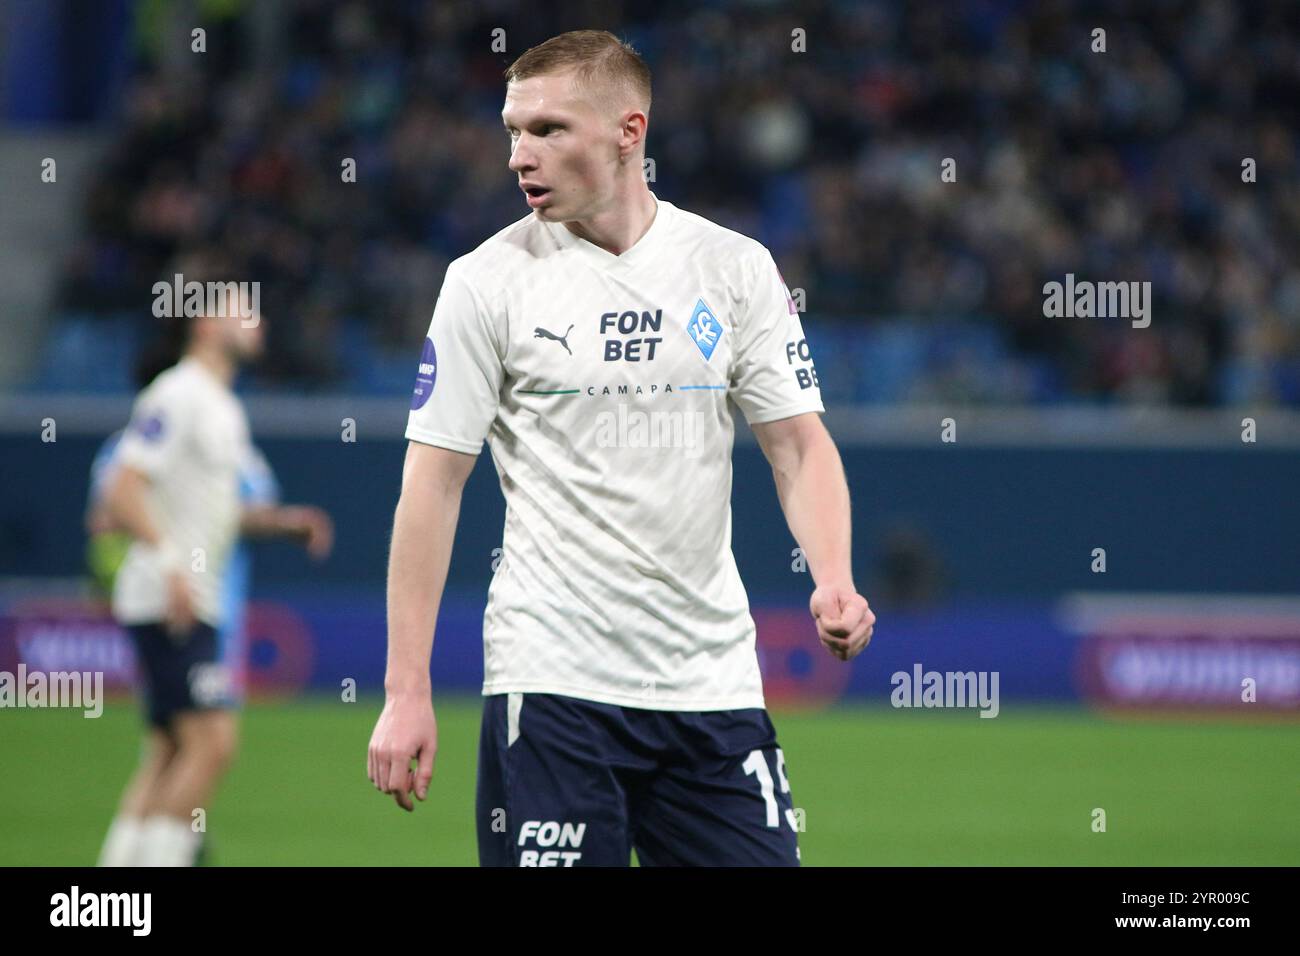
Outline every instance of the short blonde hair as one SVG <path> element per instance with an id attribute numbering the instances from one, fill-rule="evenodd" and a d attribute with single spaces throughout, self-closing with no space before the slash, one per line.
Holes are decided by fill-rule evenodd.
<path id="1" fill-rule="evenodd" d="M 504 74 L 508 83 L 532 77 L 575 69 L 575 83 L 584 90 L 608 88 L 625 90 L 648 114 L 651 101 L 651 72 L 641 56 L 629 45 L 607 31 L 579 30 L 560 34 L 526 51 L 509 66 Z"/>

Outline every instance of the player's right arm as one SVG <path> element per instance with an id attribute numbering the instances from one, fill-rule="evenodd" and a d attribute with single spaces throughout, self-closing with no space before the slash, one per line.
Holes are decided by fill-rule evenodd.
<path id="1" fill-rule="evenodd" d="M 188 634 L 195 625 L 195 603 L 185 564 L 187 557 L 180 544 L 169 539 L 160 528 L 150 505 L 150 487 L 173 468 L 179 456 L 185 453 L 186 440 L 196 416 L 193 397 L 174 385 L 156 382 L 137 396 L 130 421 L 113 453 L 113 465 L 104 500 L 111 521 L 135 540 L 156 553 L 166 590 L 164 623 L 171 635 L 179 637 Z"/>
<path id="2" fill-rule="evenodd" d="M 478 456 L 413 441 L 409 442 L 399 500 L 395 512 L 387 578 L 388 653 L 385 681 L 385 705 L 373 731 L 368 751 L 368 777 L 381 792 L 391 793 L 399 806 L 413 811 L 412 790 L 420 801 L 426 799 L 437 747 L 437 727 L 431 698 L 430 663 L 435 624 L 447 576 L 463 488 Z M 412 772 L 411 761 L 418 761 L 418 770 Z"/>
<path id="3" fill-rule="evenodd" d="M 181 555 L 174 553 L 159 531 L 149 507 L 148 494 L 150 477 L 134 467 L 124 464 L 115 469 L 104 502 L 109 518 L 113 525 L 129 534 L 147 547 L 154 549 L 161 555 L 167 590 L 167 609 L 165 623 L 172 635 L 187 635 L 195 624 L 194 600 L 181 563 Z"/>
<path id="4" fill-rule="evenodd" d="M 459 259 L 448 268 L 420 358 L 406 435 L 410 439 L 394 523 L 388 574 L 388 659 L 385 679 L 386 703 L 370 740 L 367 771 L 373 783 L 406 810 L 412 810 L 411 792 L 425 800 L 438 744 L 429 673 L 435 623 L 444 588 L 463 489 L 495 417 L 504 380 L 503 345 L 498 311 L 487 303 Z M 418 760 L 418 771 L 411 772 L 411 760 Z"/>

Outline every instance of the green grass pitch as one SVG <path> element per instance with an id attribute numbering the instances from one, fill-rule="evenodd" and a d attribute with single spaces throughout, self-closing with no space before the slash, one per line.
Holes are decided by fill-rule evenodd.
<path id="1" fill-rule="evenodd" d="M 808 865 L 1295 865 L 1300 862 L 1300 737 L 1294 725 L 1106 719 L 1080 710 L 1012 706 L 995 719 L 979 719 L 974 712 L 924 712 L 846 707 L 818 713 L 773 712 L 797 808 L 803 808 L 802 859 Z M 365 776 L 365 749 L 380 702 L 375 697 L 348 704 L 319 698 L 250 706 L 243 715 L 241 755 L 206 817 L 215 865 L 473 865 L 477 862 L 472 812 L 480 700 L 471 696 L 438 696 L 440 750 L 429 800 L 408 816 L 370 786 Z M 118 700 L 99 719 L 85 720 L 78 711 L 5 710 L 0 717 L 0 865 L 91 865 L 137 751 L 141 723 L 133 703 Z M 1093 808 L 1106 812 L 1106 833 L 1092 830 Z"/>

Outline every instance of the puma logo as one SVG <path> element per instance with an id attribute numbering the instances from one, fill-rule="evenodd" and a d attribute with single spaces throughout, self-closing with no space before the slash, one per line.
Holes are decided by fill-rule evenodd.
<path id="1" fill-rule="evenodd" d="M 574 326 L 571 324 L 568 328 L 563 336 L 559 336 L 541 327 L 536 327 L 534 337 L 549 339 L 559 342 L 571 356 L 572 352 L 567 343 L 567 336 Z"/>

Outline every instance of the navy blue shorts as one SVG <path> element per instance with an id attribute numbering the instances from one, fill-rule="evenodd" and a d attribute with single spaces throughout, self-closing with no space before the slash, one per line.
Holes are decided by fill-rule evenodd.
<path id="1" fill-rule="evenodd" d="M 198 621 L 190 633 L 180 638 L 173 638 L 161 622 L 126 626 L 136 650 L 139 669 L 144 685 L 148 723 L 161 729 L 168 729 L 177 713 L 188 711 L 232 707 L 236 704 L 232 692 L 229 669 L 221 657 L 217 634 L 214 627 Z"/>
<path id="2" fill-rule="evenodd" d="M 802 818 L 794 809 L 782 754 L 769 716 L 763 708 L 694 712 L 659 711 L 603 704 L 559 695 L 510 693 L 486 696 L 481 731 L 476 808 L 479 857 L 481 866 L 628 866 L 633 848 L 641 866 L 799 866 L 797 834 Z"/>

